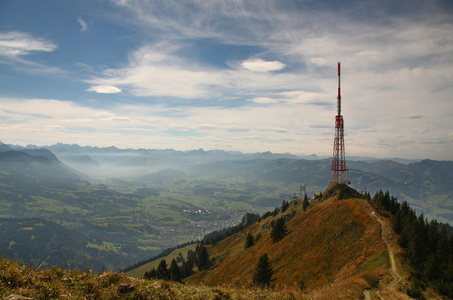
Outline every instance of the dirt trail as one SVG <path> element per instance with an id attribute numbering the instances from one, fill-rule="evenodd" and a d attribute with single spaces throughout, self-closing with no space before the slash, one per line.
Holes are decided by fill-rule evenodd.
<path id="1" fill-rule="evenodd" d="M 366 212 L 369 214 L 379 222 L 381 226 L 381 235 L 382 239 L 386 245 L 389 254 L 391 265 L 390 272 L 393 278 L 393 280 L 387 285 L 386 289 L 395 289 L 397 284 L 402 280 L 401 276 L 399 275 L 396 267 L 394 251 L 394 236 L 393 231 L 391 225 L 387 220 L 382 218 L 375 212 L 374 208 L 370 205 L 368 201 L 362 199 L 362 205 Z M 364 290 L 365 300 L 370 299 L 370 290 Z"/>

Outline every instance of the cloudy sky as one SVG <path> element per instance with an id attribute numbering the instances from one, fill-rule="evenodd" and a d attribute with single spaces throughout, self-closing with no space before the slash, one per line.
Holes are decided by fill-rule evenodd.
<path id="1" fill-rule="evenodd" d="M 5 143 L 47 145 L 59 142 L 84 145 L 160 149 L 215 149 L 303 154 L 332 155 L 337 89 L 337 62 L 342 61 L 342 112 L 345 122 L 346 155 L 453 160 L 453 2 L 449 0 L 379 0 L 373 1 L 351 0 L 209 0 L 110 0 L 45 0 L 0 0 L 0 141 Z"/>

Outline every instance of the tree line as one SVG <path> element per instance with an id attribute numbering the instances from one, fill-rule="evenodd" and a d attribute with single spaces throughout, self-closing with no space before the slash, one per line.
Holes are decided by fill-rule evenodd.
<path id="1" fill-rule="evenodd" d="M 204 269 L 210 266 L 210 261 L 208 252 L 205 245 L 201 242 L 196 245 L 195 251 L 189 250 L 187 254 L 187 260 L 183 258 L 182 254 L 180 252 L 178 259 L 173 259 L 168 267 L 167 263 L 164 258 L 160 262 L 156 270 L 154 267 L 152 270 L 145 272 L 144 279 L 159 279 L 171 281 L 175 281 L 180 282 L 194 273 L 194 267 L 196 267 L 200 270 Z M 180 261 L 181 266 L 177 265 Z"/>
<path id="2" fill-rule="evenodd" d="M 197 241 L 190 241 L 185 243 L 179 244 L 173 247 L 168 248 L 164 250 L 159 254 L 155 256 L 153 256 L 147 259 L 125 268 L 120 271 L 121 272 L 125 273 L 132 270 L 137 268 L 150 262 L 166 256 L 170 254 L 172 252 L 177 249 L 183 248 L 190 245 L 197 243 Z"/>
<path id="3" fill-rule="evenodd" d="M 400 203 L 395 196 L 390 196 L 388 191 L 384 193 L 379 190 L 371 200 L 371 202 L 380 213 L 388 217 L 392 222 L 393 228 L 399 236 L 398 244 L 404 249 L 404 259 L 408 262 L 412 269 L 411 278 L 414 285 L 409 292 L 409 296 L 416 298 L 423 298 L 421 291 L 430 286 L 443 295 L 453 299 L 453 228 L 447 224 L 438 223 L 437 220 L 428 221 L 423 214 L 417 216 L 416 212 L 411 208 L 407 202 Z"/>

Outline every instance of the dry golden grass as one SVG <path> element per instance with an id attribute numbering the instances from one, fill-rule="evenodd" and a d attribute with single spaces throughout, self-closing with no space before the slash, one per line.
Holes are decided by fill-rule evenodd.
<path id="1" fill-rule="evenodd" d="M 217 285 L 227 282 L 236 285 L 250 286 L 256 259 L 265 253 L 269 254 L 274 270 L 274 285 L 279 286 L 287 285 L 295 288 L 299 282 L 303 281 L 309 290 L 320 289 L 342 281 L 349 282 L 350 287 L 344 289 L 345 299 L 356 293 L 361 293 L 366 285 L 348 279 L 359 273 L 366 272 L 368 267 L 386 271 L 387 260 L 374 259 L 386 252 L 386 247 L 380 237 L 380 225 L 363 210 L 359 199 L 339 200 L 332 198 L 312 206 L 305 212 L 301 212 L 301 206 L 294 202 L 283 215 L 295 214 L 294 218 L 287 222 L 289 233 L 283 240 L 274 244 L 269 236 L 269 223 L 280 216 L 271 217 L 253 225 L 245 230 L 220 242 L 209 249 L 210 257 L 216 262 L 213 267 L 189 278 L 187 282 Z M 245 237 L 249 231 L 255 236 L 260 233 L 262 237 L 250 248 L 244 249 Z"/>
<path id="2" fill-rule="evenodd" d="M 19 295 L 36 299 L 163 299 L 183 300 L 208 299 L 216 300 L 225 299 L 241 299 L 245 300 L 252 299 L 329 299 L 333 292 L 337 295 L 336 299 L 359 299 L 358 293 L 340 284 L 334 284 L 305 293 L 296 288 L 289 286 L 277 286 L 272 289 L 261 289 L 253 287 L 233 285 L 224 285 L 214 286 L 183 284 L 158 280 L 144 280 L 129 277 L 123 274 L 113 273 L 107 273 L 97 274 L 81 272 L 76 270 L 68 271 L 58 268 L 45 269 L 41 271 L 37 271 L 31 268 L 16 262 L 0 259 L 0 298 L 5 298 L 11 295 Z"/>

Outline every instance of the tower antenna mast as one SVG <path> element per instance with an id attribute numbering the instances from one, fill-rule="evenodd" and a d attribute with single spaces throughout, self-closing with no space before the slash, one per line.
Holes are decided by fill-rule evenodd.
<path id="1" fill-rule="evenodd" d="M 340 62 L 338 62 L 338 85 L 337 108 L 337 114 L 335 118 L 335 131 L 333 152 L 332 165 L 332 170 L 331 174 L 330 185 L 337 183 L 349 184 L 348 175 L 348 170 L 346 167 L 345 155 L 344 138 L 344 126 L 343 117 L 341 114 L 341 97 L 340 74 Z"/>

